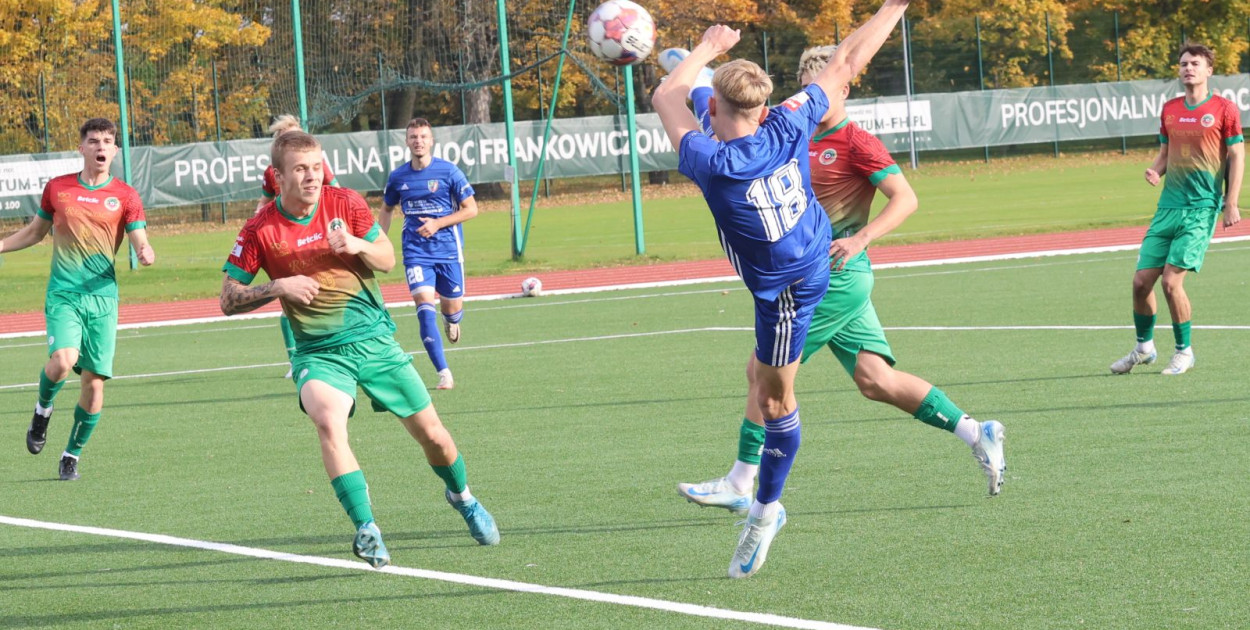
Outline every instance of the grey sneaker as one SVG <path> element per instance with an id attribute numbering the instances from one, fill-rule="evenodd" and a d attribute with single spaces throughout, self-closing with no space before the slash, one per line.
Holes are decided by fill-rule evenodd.
<path id="1" fill-rule="evenodd" d="M 69 481 L 78 480 L 80 476 L 77 470 L 78 459 L 68 455 L 64 455 L 61 459 L 59 465 L 59 478 L 63 481 Z"/>
<path id="2" fill-rule="evenodd" d="M 1005 440 L 1005 429 L 1001 423 L 992 420 L 981 423 L 978 438 L 972 447 L 973 455 L 980 465 L 987 476 L 990 496 L 995 496 L 999 494 L 1003 483 L 1006 466 L 1003 444 Z"/>

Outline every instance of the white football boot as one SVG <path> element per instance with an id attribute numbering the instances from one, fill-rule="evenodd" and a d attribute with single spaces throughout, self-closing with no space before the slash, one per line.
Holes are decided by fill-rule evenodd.
<path id="1" fill-rule="evenodd" d="M 1195 360 L 1191 347 L 1175 353 L 1166 367 L 1162 370 L 1162 374 L 1167 375 L 1176 375 L 1183 374 L 1194 366 Z"/>
<path id="2" fill-rule="evenodd" d="M 786 521 L 786 513 L 784 507 L 779 506 L 777 514 L 771 519 L 755 519 L 750 517 L 742 523 L 744 527 L 729 567 L 728 574 L 730 578 L 745 578 L 757 573 L 764 563 L 773 540 Z"/>
<path id="3" fill-rule="evenodd" d="M 1137 365 L 1154 363 L 1157 358 L 1157 352 L 1144 353 L 1140 352 L 1135 347 L 1129 354 L 1113 363 L 1110 367 L 1111 372 L 1115 374 L 1127 374 Z"/>
<path id="4" fill-rule="evenodd" d="M 1003 483 L 1006 466 L 1003 444 L 1005 440 L 1005 430 L 1002 424 L 996 421 L 987 421 L 981 423 L 977 439 L 972 448 L 973 455 L 987 475 L 989 495 L 994 496 L 999 494 Z"/>
<path id="5" fill-rule="evenodd" d="M 746 514 L 751 504 L 750 492 L 740 494 L 727 478 L 720 478 L 696 484 L 684 483 L 678 483 L 678 493 L 690 502 L 707 507 L 714 507 L 727 509 L 732 513 L 740 516 Z"/>

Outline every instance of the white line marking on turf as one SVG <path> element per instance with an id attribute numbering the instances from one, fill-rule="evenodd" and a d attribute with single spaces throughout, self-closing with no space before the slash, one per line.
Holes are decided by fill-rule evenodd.
<path id="1" fill-rule="evenodd" d="M 770 625 L 789 628 L 821 630 L 875 630 L 868 628 L 771 614 L 731 610 L 637 596 L 622 595 L 581 589 L 548 586 L 509 580 L 413 568 L 390 566 L 375 570 L 362 562 L 298 554 L 157 534 L 47 522 L 0 515 L 0 523 L 13 526 L 109 537 L 211 551 L 268 560 L 273 560 L 341 569 L 381 573 L 507 591 L 544 595 L 663 611 L 687 615 Z"/>
<path id="2" fill-rule="evenodd" d="M 1139 244 L 1079 248 L 935 259 L 874 265 L 874 270 L 880 270 L 935 266 L 983 262 L 1127 251 L 1139 248 Z M 738 276 L 714 277 L 590 287 L 547 291 L 546 295 L 571 295 L 633 289 L 658 288 L 710 283 L 738 281 Z M 240 314 L 228 317 L 220 316 L 136 323 L 119 325 L 117 330 L 124 330 L 256 319 L 277 318 L 281 313 L 276 312 Z M 512 293 L 465 297 L 465 301 L 473 302 L 518 299 L 521 295 Z M 44 336 L 45 330 L 6 333 L 0 333 L 0 339 Z M 1213 238 L 1211 244 L 1250 241 L 1250 236 Z M 412 300 L 385 303 L 387 308 L 398 308 L 414 305 Z M 531 306 L 555 305 L 551 302 L 536 303 Z M 632 299 L 640 296 L 630 296 L 616 299 Z M 1046 266 L 1043 264 L 1029 266 Z"/>
<path id="3" fill-rule="evenodd" d="M 445 348 L 443 352 L 460 352 L 480 350 L 514 348 L 592 341 L 599 341 L 705 332 L 753 332 L 753 327 L 704 327 L 670 330 L 531 341 Z M 885 331 L 903 332 L 916 331 L 973 332 L 996 331 L 1068 331 L 1077 330 L 1096 331 L 1131 330 L 1133 326 L 1121 325 L 1014 325 L 992 326 L 896 326 L 884 327 Z M 143 379 L 263 368 L 288 367 L 288 361 L 271 363 L 244 365 L 115 376 L 111 380 Z M 1250 330 L 1250 325 L 1197 325 L 1193 330 Z M 27 383 L 0 385 L 0 390 L 28 388 L 39 386 L 35 383 Z M 425 351 L 412 351 L 406 353 L 413 356 L 425 354 Z M 1155 329 L 1167 329 L 1171 326 L 1159 325 Z"/>

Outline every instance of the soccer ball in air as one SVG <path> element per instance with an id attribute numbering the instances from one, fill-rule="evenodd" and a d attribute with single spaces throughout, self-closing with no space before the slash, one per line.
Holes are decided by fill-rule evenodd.
<path id="1" fill-rule="evenodd" d="M 591 51 L 599 58 L 617 66 L 633 65 L 647 57 L 653 48 L 655 37 L 654 23 L 648 11 L 631 0 L 609 0 L 599 5 L 590 16 L 587 23 L 587 33 Z"/>
<path id="2" fill-rule="evenodd" d="M 537 297 L 542 295 L 542 283 L 537 277 L 529 277 L 522 281 L 521 288 L 523 296 L 528 297 Z"/>

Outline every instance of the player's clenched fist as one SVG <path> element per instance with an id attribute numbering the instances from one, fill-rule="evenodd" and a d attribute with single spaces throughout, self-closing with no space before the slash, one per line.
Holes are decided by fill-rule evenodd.
<path id="1" fill-rule="evenodd" d="M 729 51 L 740 40 L 740 30 L 731 28 L 721 24 L 717 24 L 708 28 L 703 35 L 702 41 L 712 45 L 721 54 Z"/>
<path id="2" fill-rule="evenodd" d="M 145 266 L 149 266 L 153 264 L 155 260 L 155 252 L 149 244 L 145 244 L 137 250 L 136 255 L 139 262 Z"/>
<path id="3" fill-rule="evenodd" d="M 1149 184 L 1153 186 L 1157 186 L 1160 181 L 1160 174 L 1153 169 L 1149 168 L 1145 170 L 1145 179 Z"/>
<path id="4" fill-rule="evenodd" d="M 331 230 L 328 237 L 328 242 L 333 252 L 339 254 L 355 255 L 361 252 L 364 246 L 364 241 L 350 234 L 344 229 L 339 229 L 335 230 Z"/>
<path id="5" fill-rule="evenodd" d="M 279 287 L 282 297 L 306 305 L 310 304 L 319 293 L 320 285 L 315 279 L 301 275 L 297 275 L 278 279 L 274 283 Z"/>

